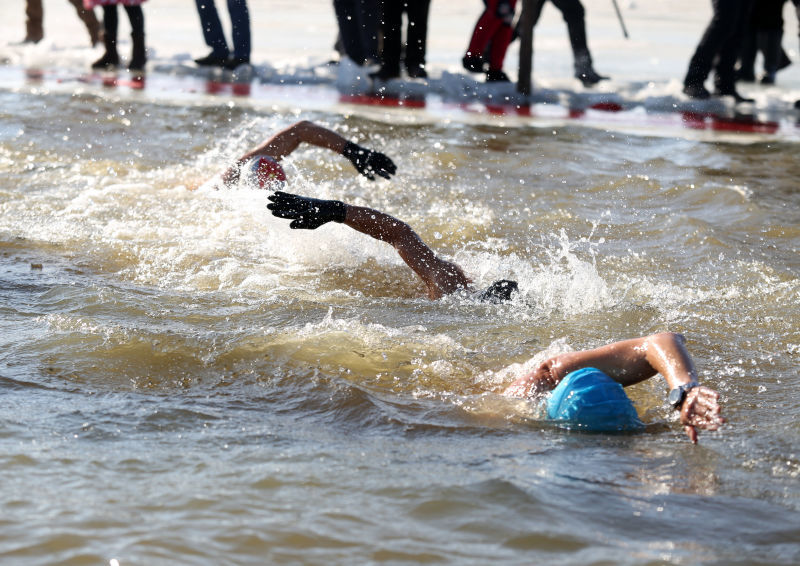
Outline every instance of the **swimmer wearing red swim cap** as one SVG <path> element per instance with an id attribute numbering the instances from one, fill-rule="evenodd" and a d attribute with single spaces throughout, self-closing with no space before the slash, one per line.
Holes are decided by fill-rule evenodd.
<path id="1" fill-rule="evenodd" d="M 371 150 L 349 141 L 333 131 L 308 121 L 300 121 L 273 136 L 244 154 L 219 177 L 225 186 L 234 186 L 238 181 L 247 163 L 254 167 L 259 186 L 263 188 L 271 188 L 275 181 L 286 182 L 286 175 L 280 164 L 281 160 L 299 147 L 302 143 L 306 143 L 331 150 L 344 156 L 350 161 L 359 173 L 371 180 L 381 177 L 387 179 L 396 173 L 396 167 L 392 160 L 382 153 Z"/>

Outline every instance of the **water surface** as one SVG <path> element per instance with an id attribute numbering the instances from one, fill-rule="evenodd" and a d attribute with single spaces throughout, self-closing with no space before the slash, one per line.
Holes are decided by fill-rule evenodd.
<path id="1" fill-rule="evenodd" d="M 520 120 L 509 122 L 351 108 L 297 109 L 203 99 L 178 104 L 149 97 L 88 90 L 74 96 L 45 88 L 0 91 L 0 483 L 0 556 L 6 564 L 96 564 L 329 563 L 794 564 L 800 561 L 800 382 L 800 260 L 800 168 L 796 144 L 767 138 L 730 143 L 641 135 Z M 706 383 L 722 392 L 728 426 L 691 446 L 665 405 L 664 380 L 655 379 L 628 389 L 647 427 L 641 434 L 610 435 L 567 433 L 544 422 L 537 404 L 504 399 L 497 394 L 512 379 L 547 354 L 665 330 L 684 332 Z M 231 191 L 191 190 L 252 144 L 298 119 L 311 119 L 395 158 L 400 172 L 393 181 L 368 182 L 339 156 L 306 147 L 286 161 L 292 192 L 376 207 L 407 221 L 441 254 L 461 264 L 479 288 L 501 277 L 519 280 L 521 292 L 510 305 L 484 305 L 458 295 L 434 302 L 392 249 L 337 224 L 299 233 L 266 212 L 267 193 L 246 187 Z"/>

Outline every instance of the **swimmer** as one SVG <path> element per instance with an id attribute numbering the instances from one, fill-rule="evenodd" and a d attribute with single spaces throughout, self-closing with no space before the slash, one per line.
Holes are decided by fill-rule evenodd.
<path id="1" fill-rule="evenodd" d="M 359 173 L 371 180 L 375 180 L 376 176 L 388 179 L 396 173 L 396 166 L 390 158 L 383 154 L 363 147 L 349 141 L 333 131 L 308 121 L 300 121 L 279 132 L 238 158 L 235 163 L 219 176 L 219 180 L 226 186 L 233 186 L 238 182 L 243 166 L 252 160 L 259 158 L 257 175 L 261 186 L 266 187 L 274 180 L 282 182 L 286 180 L 285 173 L 279 162 L 299 147 L 302 142 L 331 150 L 344 156 L 350 161 Z"/>
<path id="2" fill-rule="evenodd" d="M 405 222 L 375 209 L 347 204 L 341 201 L 315 199 L 277 191 L 267 198 L 272 202 L 267 206 L 274 216 L 292 220 L 289 228 L 313 230 L 330 221 L 342 223 L 357 231 L 392 245 L 404 261 L 424 282 L 428 298 L 435 299 L 460 291 L 473 292 L 472 282 L 458 265 L 440 258 Z M 502 280 L 496 282 L 481 293 L 476 293 L 478 299 L 485 302 L 501 302 L 510 300 L 512 293 L 518 289 L 516 281 Z"/>
<path id="3" fill-rule="evenodd" d="M 504 395 L 512 397 L 539 397 L 552 390 L 571 373 L 584 368 L 596 368 L 624 387 L 646 380 L 661 373 L 670 389 L 667 401 L 680 413 L 680 422 L 692 442 L 697 443 L 698 429 L 716 431 L 724 422 L 719 404 L 719 393 L 698 383 L 696 370 L 682 335 L 668 332 L 613 343 L 590 350 L 565 353 L 546 360 L 530 373 L 518 379 L 505 389 Z"/>

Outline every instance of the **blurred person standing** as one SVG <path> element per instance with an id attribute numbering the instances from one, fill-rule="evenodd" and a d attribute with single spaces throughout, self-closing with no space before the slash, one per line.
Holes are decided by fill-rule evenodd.
<path id="1" fill-rule="evenodd" d="M 755 60 L 758 52 L 762 52 L 764 73 L 760 80 L 761 84 L 770 85 L 775 83 L 777 72 L 790 65 L 791 61 L 782 47 L 783 30 L 784 26 L 783 11 L 786 0 L 762 0 L 753 6 L 751 18 L 743 39 L 743 45 L 737 73 L 737 79 L 745 82 L 755 82 Z M 796 6 L 800 6 L 800 0 L 793 0 Z"/>
<path id="2" fill-rule="evenodd" d="M 26 34 L 22 43 L 37 43 L 42 40 L 44 36 L 43 19 L 43 5 L 42 0 L 26 0 Z M 85 8 L 83 4 L 83 0 L 68 0 L 75 8 L 78 16 L 84 24 L 89 34 L 92 47 L 101 42 L 101 34 L 102 28 L 92 9 Z"/>
<path id="3" fill-rule="evenodd" d="M 117 5 L 122 4 L 130 22 L 132 43 L 132 53 L 128 65 L 130 71 L 140 72 L 144 71 L 146 60 L 145 34 L 144 27 L 144 17 L 141 5 L 145 0 L 84 0 L 84 7 L 90 10 L 100 5 L 103 10 L 103 24 L 104 32 L 103 41 L 105 49 L 104 55 L 90 66 L 94 69 L 116 69 L 120 63 L 120 59 L 117 49 L 118 15 Z"/>
<path id="4" fill-rule="evenodd" d="M 431 0 L 381 0 L 381 6 L 383 17 L 383 47 L 381 55 L 381 68 L 370 76 L 379 80 L 387 80 L 400 77 L 400 62 L 403 51 L 402 32 L 402 21 L 404 13 L 407 19 L 405 48 L 404 53 L 404 63 L 409 78 L 427 78 L 427 72 L 425 66 L 428 17 Z"/>
<path id="5" fill-rule="evenodd" d="M 241 65 L 250 63 L 251 47 L 251 32 L 249 11 L 246 0 L 227 0 L 227 5 L 232 27 L 232 33 L 233 53 L 229 48 L 215 4 L 214 0 L 195 0 L 198 13 L 200 18 L 205 42 L 212 50 L 207 56 L 195 59 L 195 63 L 200 66 L 220 67 L 232 70 Z"/>
<path id="6" fill-rule="evenodd" d="M 711 95 L 704 84 L 710 73 L 714 70 L 715 96 L 732 96 L 736 102 L 750 102 L 754 100 L 741 96 L 737 91 L 735 85 L 736 80 L 735 65 L 739 57 L 746 28 L 748 24 L 754 0 L 712 0 L 713 15 L 690 61 L 684 83 L 683 91 L 689 98 L 700 100 L 708 99 Z"/>
<path id="7" fill-rule="evenodd" d="M 379 23 L 381 19 L 380 8 L 378 0 L 334 0 L 333 4 L 337 20 L 341 48 L 345 55 L 358 65 L 364 65 L 377 64 L 379 60 L 378 44 L 379 40 Z"/>
<path id="8" fill-rule="evenodd" d="M 516 4 L 516 0 L 484 0 L 485 9 L 476 23 L 468 48 L 462 60 L 462 64 L 466 70 L 479 73 L 486 71 L 486 82 L 508 82 L 509 78 L 502 69 L 505 56 L 514 32 L 512 27 Z M 488 68 L 484 68 L 488 63 Z"/>
<path id="9" fill-rule="evenodd" d="M 553 4 L 561 12 L 567 27 L 574 60 L 574 76 L 586 87 L 591 87 L 603 80 L 607 80 L 609 77 L 601 75 L 594 69 L 591 54 L 588 47 L 585 18 L 585 9 L 579 0 L 551 0 Z M 537 24 L 546 0 L 534 0 L 531 4 L 532 11 L 527 22 L 531 29 Z M 520 26 L 524 25 L 521 18 L 515 31 L 515 36 L 524 37 L 524 33 L 520 30 Z M 530 36 L 532 41 L 533 35 L 531 30 Z"/>

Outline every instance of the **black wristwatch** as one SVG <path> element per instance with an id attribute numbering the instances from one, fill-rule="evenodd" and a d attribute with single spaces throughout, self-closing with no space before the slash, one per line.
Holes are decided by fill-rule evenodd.
<path id="1" fill-rule="evenodd" d="M 693 388 L 699 385 L 696 381 L 691 381 L 671 390 L 668 395 L 668 401 L 673 408 L 680 409 L 688 392 Z"/>

